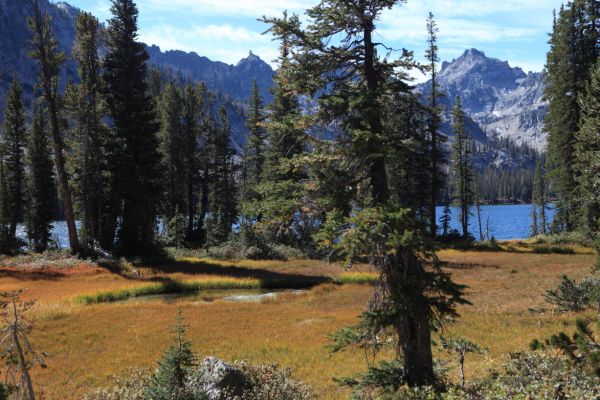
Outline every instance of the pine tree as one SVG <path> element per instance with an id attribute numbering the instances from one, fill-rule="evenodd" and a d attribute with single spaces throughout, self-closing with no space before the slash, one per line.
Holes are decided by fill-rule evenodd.
<path id="1" fill-rule="evenodd" d="M 431 175 L 430 180 L 431 184 L 429 217 L 430 217 L 429 227 L 432 237 L 435 237 L 437 232 L 437 220 L 436 209 L 444 181 L 444 176 L 443 167 L 445 163 L 445 153 L 443 147 L 446 138 L 438 133 L 442 121 L 441 116 L 442 111 L 439 104 L 439 99 L 442 95 L 439 90 L 438 75 L 437 69 L 439 61 L 437 39 L 438 28 L 432 13 L 430 12 L 427 20 L 428 42 L 428 48 L 426 51 L 426 59 L 429 63 L 429 70 L 431 82 L 431 91 L 429 95 L 428 126 L 430 145 L 430 161 Z"/>
<path id="2" fill-rule="evenodd" d="M 253 85 L 253 91 L 250 100 L 246 126 L 249 131 L 246 141 L 242 163 L 241 201 L 242 209 L 242 214 L 241 231 L 243 239 L 247 244 L 255 244 L 256 240 L 254 232 L 254 225 L 261 220 L 258 204 L 262 201 L 262 197 L 259 191 L 259 187 L 262 181 L 265 161 L 265 151 L 266 143 L 265 122 L 266 118 L 263 114 L 263 109 L 264 105 L 256 79 Z"/>
<path id="3" fill-rule="evenodd" d="M 51 234 L 56 194 L 52 161 L 47 136 L 47 124 L 44 118 L 44 111 L 40 102 L 35 110 L 32 127 L 29 135 L 28 150 L 28 191 L 27 232 L 29 241 L 36 252 L 42 252 L 47 249 Z"/>
<path id="4" fill-rule="evenodd" d="M 38 0 L 30 0 L 33 13 L 28 22 L 32 35 L 32 46 L 31 57 L 39 64 L 39 79 L 49 117 L 51 134 L 54 151 L 54 158 L 63 210 L 67 225 L 71 251 L 79 254 L 80 248 L 72 201 L 71 190 L 69 184 L 69 177 L 66 170 L 63 137 L 62 139 L 60 115 L 62 111 L 61 100 L 59 93 L 59 75 L 66 58 L 63 52 L 59 49 L 59 45 L 52 31 L 52 20 L 48 13 L 42 14 L 41 7 Z"/>
<path id="5" fill-rule="evenodd" d="M 339 209 L 329 207 L 318 241 L 329 250 L 343 254 L 349 263 L 368 258 L 381 273 L 380 287 L 359 325 L 341 331 L 336 337 L 336 350 L 353 345 L 376 351 L 380 334 L 391 331 L 395 334 L 396 363 L 401 363 L 404 367 L 396 370 L 394 378 L 411 386 L 430 384 L 435 381 L 431 348 L 431 326 L 439 312 L 453 314 L 453 303 L 460 298 L 459 290 L 442 274 L 427 271 L 419 254 L 432 255 L 417 223 L 417 211 L 404 204 L 393 204 L 388 172 L 389 153 L 399 134 L 398 125 L 385 123 L 393 115 L 390 111 L 409 90 L 404 73 L 398 72 L 397 67 L 409 68 L 414 62 L 406 55 L 395 62 L 380 58 L 377 51 L 382 45 L 374 41 L 375 23 L 384 11 L 398 4 L 398 0 L 380 1 L 343 2 L 324 0 L 317 6 L 308 10 L 309 25 L 303 30 L 297 21 L 286 18 L 263 18 L 272 25 L 270 31 L 280 38 L 289 37 L 294 56 L 290 66 L 292 83 L 297 94 L 312 95 L 320 93 L 317 123 L 323 126 L 335 125 L 340 130 L 337 151 L 331 154 L 319 153 L 307 158 L 310 163 L 311 175 L 328 174 L 328 160 L 334 159 L 356 166 L 345 174 L 354 173 L 345 203 L 352 202 L 355 208 L 350 215 Z M 428 295 L 431 290 L 446 293 L 441 309 Z M 314 178 L 306 186 L 317 186 L 322 182 Z M 380 389 L 378 382 L 369 381 Z M 407 237 L 419 239 L 406 241 Z"/>
<path id="6" fill-rule="evenodd" d="M 219 113 L 219 125 L 213 124 L 209 132 L 207 147 L 207 157 L 210 165 L 209 184 L 208 217 L 206 221 L 207 241 L 209 245 L 215 245 L 227 241 L 237 217 L 236 187 L 235 180 L 236 167 L 233 158 L 235 153 L 230 144 L 230 130 L 227 111 L 223 106 Z"/>
<path id="7" fill-rule="evenodd" d="M 472 146 L 470 136 L 465 130 L 465 116 L 463 111 L 460 97 L 457 97 L 453 111 L 453 124 L 454 136 L 453 149 L 453 162 L 452 167 L 455 180 L 455 198 L 460 210 L 460 219 L 462 230 L 463 237 L 468 237 L 469 218 L 471 214 L 470 208 L 474 200 L 473 181 L 473 177 L 471 161 L 472 153 Z"/>
<path id="8" fill-rule="evenodd" d="M 25 124 L 26 120 L 26 114 L 22 99 L 22 90 L 21 85 L 16 75 L 12 82 L 7 95 L 4 117 L 4 124 L 2 150 L 4 160 L 5 176 L 7 186 L 6 199 L 6 207 L 8 208 L 9 234 L 10 241 L 16 242 L 16 233 L 17 225 L 23 218 L 25 194 L 25 158 L 26 138 L 27 136 Z"/>
<path id="9" fill-rule="evenodd" d="M 187 145 L 183 130 L 183 95 L 173 80 L 165 84 L 164 88 L 159 98 L 159 103 L 158 108 L 160 113 L 161 123 L 161 129 L 159 133 L 160 145 L 160 149 L 162 157 L 162 167 L 164 178 L 165 197 L 164 202 L 164 210 L 166 219 L 169 220 L 173 218 L 178 210 L 186 210 L 185 200 L 186 168 L 185 150 Z"/>
<path id="10" fill-rule="evenodd" d="M 10 231 L 9 210 L 7 196 L 8 189 L 7 186 L 5 168 L 3 156 L 0 151 L 0 254 L 9 254 L 15 251 L 15 245 L 10 236 Z"/>
<path id="11" fill-rule="evenodd" d="M 549 110 L 545 120 L 545 128 L 548 133 L 548 172 L 557 196 L 555 223 L 564 230 L 574 230 L 582 223 L 577 190 L 578 171 L 575 167 L 575 159 L 576 134 L 581 116 L 581 111 L 578 100 L 589 80 L 591 69 L 600 54 L 600 48 L 597 44 L 600 37 L 600 24 L 598 24 L 599 5 L 597 0 L 575 0 L 562 7 L 555 18 L 546 67 L 548 72 L 545 96 L 549 103 Z"/>
<path id="12" fill-rule="evenodd" d="M 185 380 L 191 369 L 196 364 L 196 358 L 191 349 L 191 343 L 185 337 L 186 331 L 182 316 L 180 315 L 177 320 L 177 324 L 173 333 L 175 334 L 174 342 L 158 362 L 158 366 L 155 372 L 150 379 L 150 383 L 146 389 L 144 397 L 153 400 L 184 400 L 189 398 L 184 395 L 184 386 Z"/>
<path id="13" fill-rule="evenodd" d="M 202 162 L 201 158 L 202 156 L 201 140 L 205 139 L 202 135 L 202 128 L 205 113 L 204 108 L 206 89 L 205 84 L 201 84 L 195 87 L 188 83 L 185 88 L 184 93 L 183 118 L 183 130 L 185 145 L 184 151 L 186 168 L 185 173 L 186 194 L 187 208 L 187 227 L 186 236 L 187 240 L 191 242 L 199 239 L 198 233 L 202 228 L 199 220 L 196 226 L 196 218 L 197 214 L 196 207 L 199 202 L 196 198 L 200 185 L 201 177 L 200 173 Z"/>
<path id="14" fill-rule="evenodd" d="M 261 233 L 270 240 L 283 244 L 307 247 L 312 243 L 311 234 L 311 217 L 302 211 L 301 203 L 302 189 L 302 181 L 308 177 L 304 168 L 294 165 L 294 160 L 306 152 L 305 133 L 299 121 L 303 118 L 297 96 L 291 83 L 290 36 L 284 33 L 280 43 L 279 67 L 274 77 L 273 100 L 269 107 L 269 117 L 266 123 L 267 144 L 264 171 L 259 191 L 261 199 L 257 213 L 263 216 L 258 226 Z M 286 13 L 283 20 L 298 21 L 298 16 L 288 17 Z"/>
<path id="15" fill-rule="evenodd" d="M 440 218 L 440 223 L 442 228 L 442 232 L 443 236 L 444 236 L 448 235 L 450 231 L 451 215 L 451 211 L 449 202 L 446 202 L 443 212 L 442 216 Z"/>
<path id="16" fill-rule="evenodd" d="M 580 103 L 582 114 L 580 127 L 576 134 L 575 157 L 575 169 L 579 172 L 577 181 L 578 185 L 578 191 L 581 197 L 581 206 L 585 215 L 585 227 L 592 232 L 599 232 L 600 204 L 600 82 L 600 59 L 593 70 L 591 80 L 586 89 L 585 94 L 581 96 Z"/>
<path id="17" fill-rule="evenodd" d="M 534 202 L 532 205 L 531 218 L 532 218 L 531 229 L 531 236 L 533 237 L 538 236 L 540 232 L 539 228 L 538 215 L 537 206 Z"/>
<path id="18" fill-rule="evenodd" d="M 533 214 L 532 229 L 534 236 L 538 234 L 547 234 L 547 218 L 546 216 L 547 204 L 546 185 L 542 168 L 542 163 L 538 161 L 536 164 L 532 192 Z"/>
<path id="19" fill-rule="evenodd" d="M 110 182 L 107 178 L 110 172 L 106 160 L 107 141 L 111 138 L 102 122 L 102 107 L 99 50 L 101 45 L 99 21 L 89 13 L 82 12 L 78 15 L 76 39 L 73 55 L 78 64 L 78 70 L 80 83 L 76 85 L 69 85 L 65 97 L 71 116 L 70 146 L 72 150 L 68 159 L 79 216 L 82 223 L 82 241 L 85 246 L 92 247 L 98 242 L 109 249 L 112 247 L 115 216 L 110 198 Z"/>
<path id="20" fill-rule="evenodd" d="M 104 60 L 104 70 L 105 91 L 108 113 L 112 121 L 112 134 L 119 145 L 109 157 L 116 195 L 122 205 L 120 229 L 118 233 L 118 248 L 121 253 L 132 255 L 142 254 L 154 246 L 155 223 L 160 195 L 160 175 L 159 171 L 160 159 L 157 135 L 158 128 L 153 102 L 149 94 L 146 80 L 148 55 L 142 43 L 138 41 L 137 24 L 138 10 L 133 0 L 113 0 L 111 10 L 113 18 L 109 20 L 107 32 L 107 53 Z"/>

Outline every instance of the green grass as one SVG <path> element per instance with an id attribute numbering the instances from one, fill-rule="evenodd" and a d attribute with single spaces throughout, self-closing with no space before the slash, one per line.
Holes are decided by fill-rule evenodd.
<path id="1" fill-rule="evenodd" d="M 576 254 L 574 249 L 565 245 L 538 244 L 533 244 L 532 249 L 533 253 L 538 254 Z"/>
<path id="2" fill-rule="evenodd" d="M 377 282 L 378 277 L 377 273 L 357 272 L 343 273 L 335 279 L 329 279 L 321 277 L 300 277 L 294 276 L 264 279 L 224 277 L 212 277 L 201 280 L 191 280 L 187 281 L 169 280 L 105 291 L 78 296 L 74 299 L 77 303 L 86 305 L 116 302 L 146 296 L 172 294 L 192 294 L 204 290 L 236 290 L 259 289 L 307 289 L 324 283 L 349 284 L 373 284 Z"/>
<path id="3" fill-rule="evenodd" d="M 155 295 L 172 294 L 190 294 L 198 292 L 201 290 L 225 290 L 248 289 L 258 289 L 262 288 L 261 281 L 254 279 L 236 279 L 224 277 L 198 281 L 176 281 L 172 280 L 147 284 L 145 285 L 100 292 L 76 297 L 76 302 L 87 305 L 101 303 L 108 303 L 126 300 L 139 297 Z"/>

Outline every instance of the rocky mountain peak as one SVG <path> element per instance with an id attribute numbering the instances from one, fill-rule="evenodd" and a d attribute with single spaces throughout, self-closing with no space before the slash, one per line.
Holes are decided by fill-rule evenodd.
<path id="1" fill-rule="evenodd" d="M 484 52 L 474 49 L 468 49 L 459 57 L 451 61 L 443 63 L 438 80 L 441 90 L 446 96 L 442 99 L 448 116 L 453 106 L 455 98 L 460 95 L 466 114 L 477 123 L 489 138 L 496 137 L 508 137 L 519 143 L 527 143 L 540 150 L 545 148 L 547 138 L 543 130 L 543 120 L 548 108 L 543 100 L 544 90 L 544 73 L 531 72 L 527 75 L 520 67 L 512 67 L 508 62 L 486 56 Z M 417 91 L 426 94 L 430 92 L 430 82 L 418 86 Z"/>
<path id="2" fill-rule="evenodd" d="M 260 57 L 256 55 L 250 50 L 248 55 L 247 57 L 240 60 L 237 65 L 238 67 L 243 65 L 246 64 L 260 64 L 265 62 L 260 58 Z"/>

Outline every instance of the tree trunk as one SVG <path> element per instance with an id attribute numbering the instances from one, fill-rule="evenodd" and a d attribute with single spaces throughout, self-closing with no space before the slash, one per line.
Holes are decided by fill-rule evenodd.
<path id="1" fill-rule="evenodd" d="M 420 261 L 410 249 L 399 249 L 399 256 L 392 258 L 385 273 L 387 287 L 393 297 L 397 297 L 394 303 L 401 303 L 407 308 L 397 319 L 394 327 L 398 336 L 397 350 L 397 357 L 403 359 L 404 373 L 404 379 L 409 386 L 414 387 L 433 384 L 435 378 L 433 367 L 433 359 L 431 347 L 431 330 L 430 325 L 431 313 L 423 285 L 425 271 Z"/>
<path id="2" fill-rule="evenodd" d="M 411 301 L 410 307 L 404 312 L 397 316 L 394 326 L 398 337 L 397 348 L 397 357 L 403 359 L 405 378 L 408 385 L 412 387 L 430 384 L 434 381 L 433 362 L 431 347 L 430 312 L 423 286 L 424 276 L 424 268 L 412 250 L 407 248 L 398 249 L 398 255 L 381 267 L 389 295 L 395 304 L 402 304 Z M 379 108 L 377 102 L 378 81 L 377 72 L 374 67 L 375 63 L 375 49 L 372 39 L 372 35 L 374 28 L 373 20 L 366 17 L 363 23 L 365 53 L 364 72 L 373 107 Z M 386 206 L 389 200 L 390 194 L 385 159 L 380 155 L 372 163 L 369 170 L 374 204 L 378 206 Z M 381 117 L 378 113 L 367 113 L 371 116 L 365 122 L 373 134 L 378 136 L 384 132 Z M 374 141 L 369 144 L 369 154 L 381 154 L 380 147 L 381 143 Z"/>
<path id="3" fill-rule="evenodd" d="M 461 383 L 463 390 L 465 387 L 465 368 L 464 370 L 465 357 L 462 355 L 461 354 L 460 361 L 460 369 L 461 379 Z"/>
<path id="4" fill-rule="evenodd" d="M 80 249 L 72 202 L 71 192 L 65 167 L 64 153 L 59 121 L 57 101 L 56 84 L 54 81 L 57 77 L 52 67 L 50 39 L 44 30 L 43 23 L 43 18 L 38 0 L 30 0 L 33 11 L 32 19 L 33 21 L 32 27 L 37 38 L 37 42 L 34 44 L 38 52 L 38 60 L 41 70 L 41 77 L 44 96 L 46 101 L 50 118 L 51 131 L 53 142 L 55 164 L 58 178 L 60 196 L 62 200 L 65 217 L 67 225 L 70 245 L 72 253 L 79 253 Z"/>
<path id="5" fill-rule="evenodd" d="M 19 329 L 19 318 L 16 306 L 16 300 L 13 296 L 13 308 L 14 320 L 13 325 L 11 329 L 12 338 L 17 354 L 19 364 L 19 368 L 22 376 L 22 381 L 24 381 L 26 385 L 26 393 L 23 394 L 23 400 L 35 400 L 35 395 L 31 378 L 23 349 L 21 345 L 20 340 L 18 335 Z"/>
<path id="6" fill-rule="evenodd" d="M 73 209 L 71 192 L 68 181 L 68 176 L 66 172 L 62 141 L 55 102 L 53 99 L 49 99 L 49 92 L 46 100 L 47 100 L 51 123 L 51 129 L 53 141 L 55 165 L 57 170 L 59 185 L 59 191 L 63 205 L 63 209 L 67 226 L 71 252 L 77 254 L 80 250 L 77 229 Z"/>

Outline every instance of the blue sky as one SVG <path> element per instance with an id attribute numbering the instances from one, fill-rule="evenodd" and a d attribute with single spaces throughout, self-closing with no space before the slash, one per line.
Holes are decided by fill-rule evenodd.
<path id="1" fill-rule="evenodd" d="M 486 55 L 509 61 L 512 66 L 520 66 L 526 71 L 540 71 L 543 67 L 547 50 L 548 33 L 551 29 L 553 9 L 560 7 L 562 0 L 410 0 L 407 3 L 385 13 L 379 23 L 378 34 L 384 42 L 394 48 L 414 50 L 417 59 L 422 60 L 426 39 L 425 20 L 429 11 L 434 13 L 439 25 L 440 58 L 448 61 L 459 56 L 467 48 L 475 48 L 484 51 Z M 175 49 L 195 52 L 214 60 L 235 64 L 251 50 L 266 61 L 270 62 L 277 56 L 276 45 L 269 36 L 260 35 L 266 27 L 255 19 L 263 15 L 279 15 L 285 10 L 301 14 L 306 8 L 316 4 L 318 0 L 138 0 L 140 32 L 141 39 L 146 43 L 159 45 L 163 50 Z M 110 0 L 68 0 L 70 4 L 93 13 L 103 21 L 110 17 Z"/>

